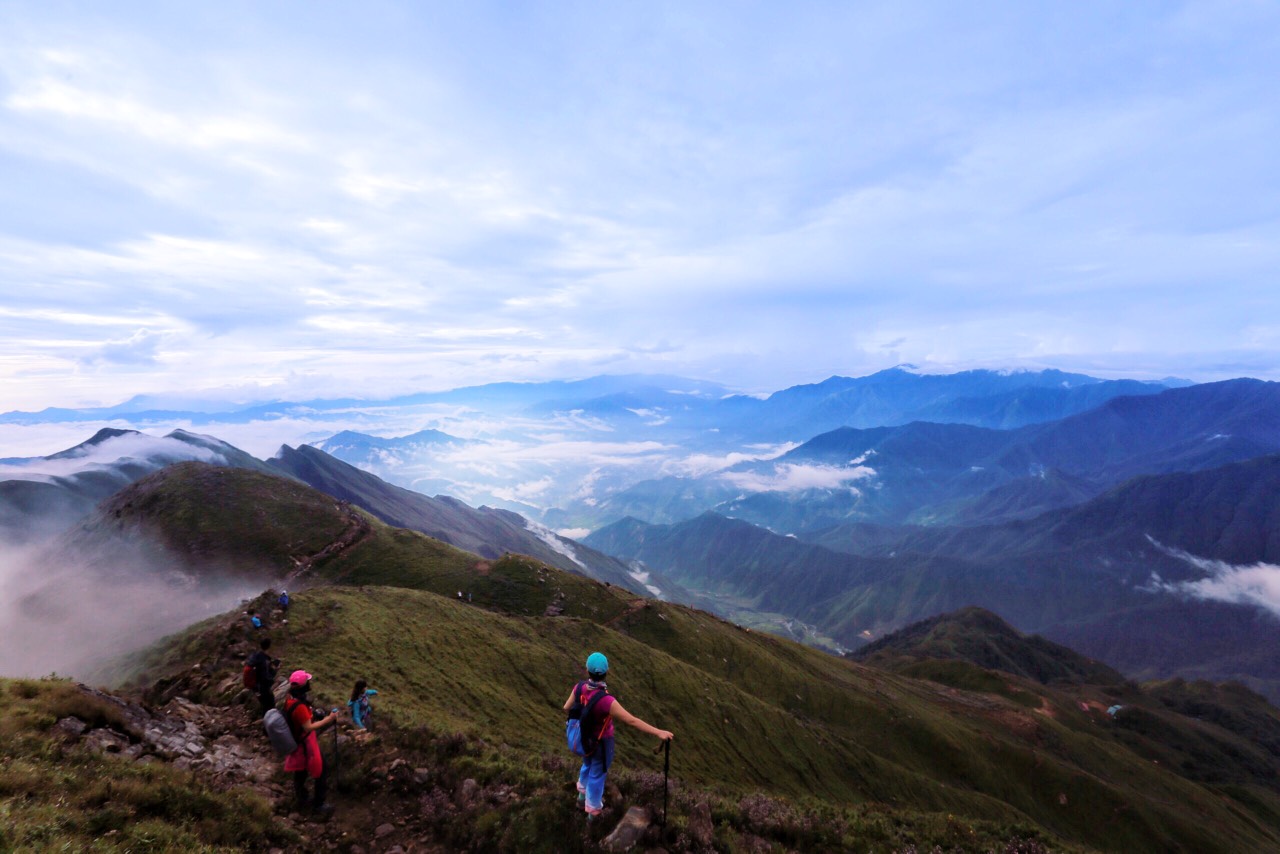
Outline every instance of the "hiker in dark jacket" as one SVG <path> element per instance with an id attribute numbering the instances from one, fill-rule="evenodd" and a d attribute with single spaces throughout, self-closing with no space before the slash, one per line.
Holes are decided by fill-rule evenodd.
<path id="1" fill-rule="evenodd" d="M 246 664 L 253 668 L 256 678 L 256 684 L 262 715 L 275 706 L 275 701 L 273 689 L 274 682 L 279 665 L 279 659 L 271 658 L 268 652 L 272 643 L 271 638 L 263 638 L 260 643 L 260 649 L 256 651 L 246 660 Z"/>
<path id="2" fill-rule="evenodd" d="M 605 680 L 609 665 L 607 658 L 601 652 L 593 652 L 586 661 L 588 680 L 575 685 L 564 705 L 566 713 L 576 702 L 585 707 L 596 693 L 605 692 L 592 708 L 589 721 L 581 721 L 581 727 L 590 726 L 599 736 L 599 744 L 590 756 L 584 757 L 577 781 L 578 800 L 583 806 L 589 818 L 599 815 L 603 807 L 603 795 L 608 772 L 614 753 L 614 719 L 622 722 L 665 741 L 675 738 L 672 732 L 656 728 L 626 711 L 607 691 Z"/>
<path id="3" fill-rule="evenodd" d="M 308 698 L 312 675 L 299 669 L 290 675 L 289 695 L 285 702 L 284 713 L 299 747 L 284 760 L 284 771 L 293 773 L 296 797 L 299 808 L 309 807 L 317 813 L 329 813 L 334 808 L 326 802 L 327 785 L 327 769 L 324 764 L 316 732 L 336 722 L 337 710 L 316 721 L 316 713 Z M 314 797 L 308 805 L 306 783 L 308 777 L 314 780 Z"/>

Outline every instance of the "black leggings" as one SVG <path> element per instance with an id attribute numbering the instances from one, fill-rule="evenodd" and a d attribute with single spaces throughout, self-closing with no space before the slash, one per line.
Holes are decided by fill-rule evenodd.
<path id="1" fill-rule="evenodd" d="M 328 767 L 326 763 L 322 768 L 321 777 L 315 778 L 314 797 L 311 805 L 318 807 L 324 804 L 327 792 L 327 785 Z M 307 801 L 307 791 L 306 784 L 309 774 L 306 770 L 293 772 L 295 793 L 299 805 L 305 805 Z"/>

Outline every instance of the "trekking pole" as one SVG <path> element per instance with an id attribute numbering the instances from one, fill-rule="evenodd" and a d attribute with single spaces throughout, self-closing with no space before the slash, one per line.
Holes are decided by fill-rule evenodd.
<path id="1" fill-rule="evenodd" d="M 669 787 L 668 781 L 669 777 L 670 751 L 670 739 L 664 739 L 660 745 L 654 750 L 655 754 L 660 749 L 664 750 L 664 800 L 661 826 L 665 828 L 667 820 L 667 814 Z"/>
<path id="2" fill-rule="evenodd" d="M 339 752 L 338 733 L 339 725 L 336 718 L 333 723 L 334 753 L 334 785 L 335 789 L 339 789 Z M 338 709 L 333 709 L 334 713 L 337 713 Z"/>

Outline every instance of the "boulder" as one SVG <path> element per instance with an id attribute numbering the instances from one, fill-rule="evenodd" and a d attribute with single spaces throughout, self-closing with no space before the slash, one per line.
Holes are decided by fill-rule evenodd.
<path id="1" fill-rule="evenodd" d="M 91 731 L 85 736 L 81 743 L 84 748 L 93 752 L 106 753 L 120 753 L 130 746 L 129 739 L 107 728 L 100 728 Z"/>
<path id="2" fill-rule="evenodd" d="M 473 804 L 480 792 L 480 787 L 476 780 L 471 778 L 466 778 L 459 788 L 456 799 L 459 806 L 465 808 Z"/>
<path id="3" fill-rule="evenodd" d="M 385 823 L 380 825 L 375 829 L 374 834 L 375 839 L 381 839 L 395 832 L 396 829 L 394 825 L 390 823 Z"/>
<path id="4" fill-rule="evenodd" d="M 617 826 L 605 839 L 602 844 L 604 849 L 611 852 L 623 852 L 630 851 L 641 839 L 650 826 L 651 816 L 648 808 L 641 806 L 633 806 L 627 812 Z"/>
<path id="5" fill-rule="evenodd" d="M 705 800 L 696 804 L 689 814 L 688 833 L 698 848 L 707 849 L 712 848 L 714 829 L 709 805 Z"/>
<path id="6" fill-rule="evenodd" d="M 53 729 L 56 733 L 61 735 L 69 740 L 76 740 L 88 729 L 88 725 L 85 721 L 73 716 L 60 719 L 56 722 Z"/>

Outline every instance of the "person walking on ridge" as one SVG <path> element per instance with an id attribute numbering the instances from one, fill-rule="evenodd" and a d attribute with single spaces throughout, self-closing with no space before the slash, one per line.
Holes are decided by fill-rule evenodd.
<path id="1" fill-rule="evenodd" d="M 614 755 L 614 719 L 665 741 L 675 738 L 672 732 L 656 728 L 630 713 L 608 692 L 605 679 L 610 665 L 605 655 L 594 651 L 586 661 L 588 680 L 574 686 L 563 708 L 569 714 L 576 707 L 580 711 L 590 710 L 580 721 L 580 729 L 599 738 L 593 750 L 584 756 L 577 783 L 578 799 L 590 819 L 600 814 L 603 808 L 603 797 L 608 771 Z M 592 703 L 597 694 L 601 696 Z"/>
<path id="2" fill-rule="evenodd" d="M 308 777 L 314 780 L 314 795 L 309 807 L 316 813 L 325 814 L 332 812 L 333 808 L 326 800 L 327 788 L 327 769 L 324 764 L 316 731 L 336 722 L 337 709 L 319 720 L 315 719 L 316 712 L 307 699 L 312 676 L 304 670 L 296 670 L 289 676 L 289 695 L 285 702 L 284 713 L 299 747 L 284 760 L 284 772 L 293 774 L 296 798 L 300 809 L 308 805 L 306 783 Z"/>
<path id="3" fill-rule="evenodd" d="M 260 649 L 256 651 L 245 661 L 252 668 L 256 677 L 256 687 L 261 708 L 261 714 L 265 715 L 268 710 L 275 707 L 275 698 L 273 690 L 274 682 L 280 662 L 279 659 L 272 658 L 268 652 L 272 643 L 271 638 L 263 638 L 260 642 Z"/>

